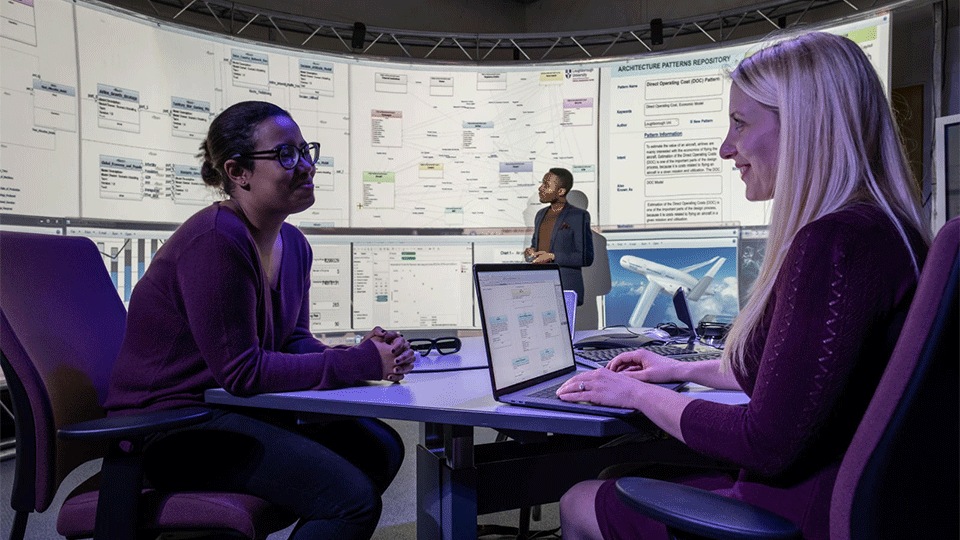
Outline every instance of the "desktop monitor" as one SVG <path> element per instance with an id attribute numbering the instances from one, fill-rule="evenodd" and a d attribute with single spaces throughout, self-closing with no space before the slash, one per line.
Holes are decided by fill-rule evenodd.
<path id="1" fill-rule="evenodd" d="M 960 114 L 936 118 L 934 167 L 935 171 L 934 196 L 933 207 L 931 213 L 932 224 L 934 232 L 938 231 L 947 220 L 960 215 Z"/>
<path id="2" fill-rule="evenodd" d="M 612 289 L 603 299 L 603 326 L 654 327 L 662 323 L 681 324 L 673 305 L 672 297 L 679 286 L 684 289 L 694 323 L 709 315 L 733 318 L 739 310 L 738 258 L 739 229 L 735 227 L 720 228 L 617 231 L 605 233 L 611 273 Z"/>
<path id="3" fill-rule="evenodd" d="M 754 283 L 758 277 L 765 254 L 768 232 L 767 226 L 752 226 L 741 228 L 739 247 L 738 269 L 739 306 L 742 308 L 745 304 Z"/>
<path id="4" fill-rule="evenodd" d="M 41 216 L 6 214 L 0 214 L 0 230 L 22 232 L 40 234 L 64 235 L 65 220 L 61 218 Z"/>
<path id="5" fill-rule="evenodd" d="M 128 306 L 134 288 L 143 276 L 160 248 L 173 233 L 176 228 L 175 224 L 72 218 L 66 218 L 65 223 L 65 234 L 69 236 L 83 236 L 92 240 L 100 252 L 106 267 L 122 301 Z"/>

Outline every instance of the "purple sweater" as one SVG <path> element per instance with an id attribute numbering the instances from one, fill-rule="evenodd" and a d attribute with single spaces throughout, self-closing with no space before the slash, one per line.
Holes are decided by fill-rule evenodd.
<path id="1" fill-rule="evenodd" d="M 699 400 L 689 403 L 681 417 L 681 431 L 688 446 L 704 454 L 729 461 L 742 468 L 738 482 L 724 494 L 756 503 L 790 518 L 803 527 L 805 538 L 827 538 L 829 501 L 839 462 L 855 431 L 890 356 L 908 310 L 917 282 L 906 246 L 889 220 L 874 206 L 857 203 L 805 226 L 793 241 L 761 323 L 747 343 L 747 376 L 738 375 L 739 384 L 752 399 L 747 406 L 730 406 Z M 911 242 L 921 263 L 927 250 L 917 235 Z"/>
<path id="2" fill-rule="evenodd" d="M 106 408 L 115 413 L 174 408 L 202 404 L 205 389 L 221 387 L 236 395 L 341 387 L 382 378 L 380 354 L 371 340 L 352 348 L 328 347 L 314 338 L 309 330 L 309 292 L 312 251 L 301 231 L 286 222 L 282 227 L 283 251 L 277 288 L 268 286 L 253 240 L 240 216 L 217 202 L 187 219 L 161 248 L 132 293 L 125 337 L 112 374 Z"/>

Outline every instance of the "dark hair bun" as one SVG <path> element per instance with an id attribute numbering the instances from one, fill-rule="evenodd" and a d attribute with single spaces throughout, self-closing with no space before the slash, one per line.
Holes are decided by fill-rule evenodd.
<path id="1" fill-rule="evenodd" d="M 219 172 L 209 160 L 205 160 L 202 165 L 200 173 L 203 180 L 206 184 L 215 187 L 222 187 L 222 178 Z"/>

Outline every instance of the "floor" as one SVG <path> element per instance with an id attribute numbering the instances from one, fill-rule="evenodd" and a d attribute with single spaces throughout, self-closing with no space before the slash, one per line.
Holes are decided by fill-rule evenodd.
<path id="1" fill-rule="evenodd" d="M 415 450 L 418 437 L 418 423 L 389 421 L 391 425 L 401 434 L 407 449 L 405 460 L 396 479 L 384 495 L 384 510 L 373 540 L 412 540 L 416 538 L 415 461 Z M 45 513 L 32 515 L 28 522 L 26 539 L 45 540 L 59 538 L 55 530 L 56 510 L 60 505 L 64 496 L 77 484 L 98 469 L 99 463 L 93 462 L 80 468 L 68 477 L 50 508 Z M 14 513 L 9 505 L 14 463 L 13 459 L 0 460 L 0 537 L 8 539 Z M 478 518 L 479 532 L 493 531 L 493 534 L 483 534 L 482 539 L 500 540 L 515 536 L 496 533 L 498 527 L 505 529 L 518 527 L 519 519 L 519 510 L 481 516 Z M 532 531 L 544 531 L 535 537 L 542 538 L 558 538 L 560 533 L 553 534 L 547 533 L 559 527 L 559 517 L 556 504 L 542 506 L 541 520 L 531 522 Z M 476 438 L 478 443 L 493 440 L 495 432 L 478 427 Z M 271 535 L 268 540 L 285 540 L 290 531 L 286 530 Z"/>

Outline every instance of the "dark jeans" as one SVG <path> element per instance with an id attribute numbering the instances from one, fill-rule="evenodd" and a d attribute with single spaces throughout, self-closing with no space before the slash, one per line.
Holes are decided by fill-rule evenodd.
<path id="1" fill-rule="evenodd" d="M 215 410 L 213 418 L 205 423 L 165 434 L 150 441 L 145 449 L 145 473 L 147 481 L 158 488 L 245 492 L 258 496 L 299 517 L 299 522 L 290 539 L 349 538 L 370 538 L 375 530 L 382 510 L 381 496 L 398 471 L 403 459 L 404 449 L 399 435 L 387 425 L 376 419 L 348 419 L 319 424 L 299 425 L 280 416 L 262 416 L 258 418 L 231 411 Z"/>

